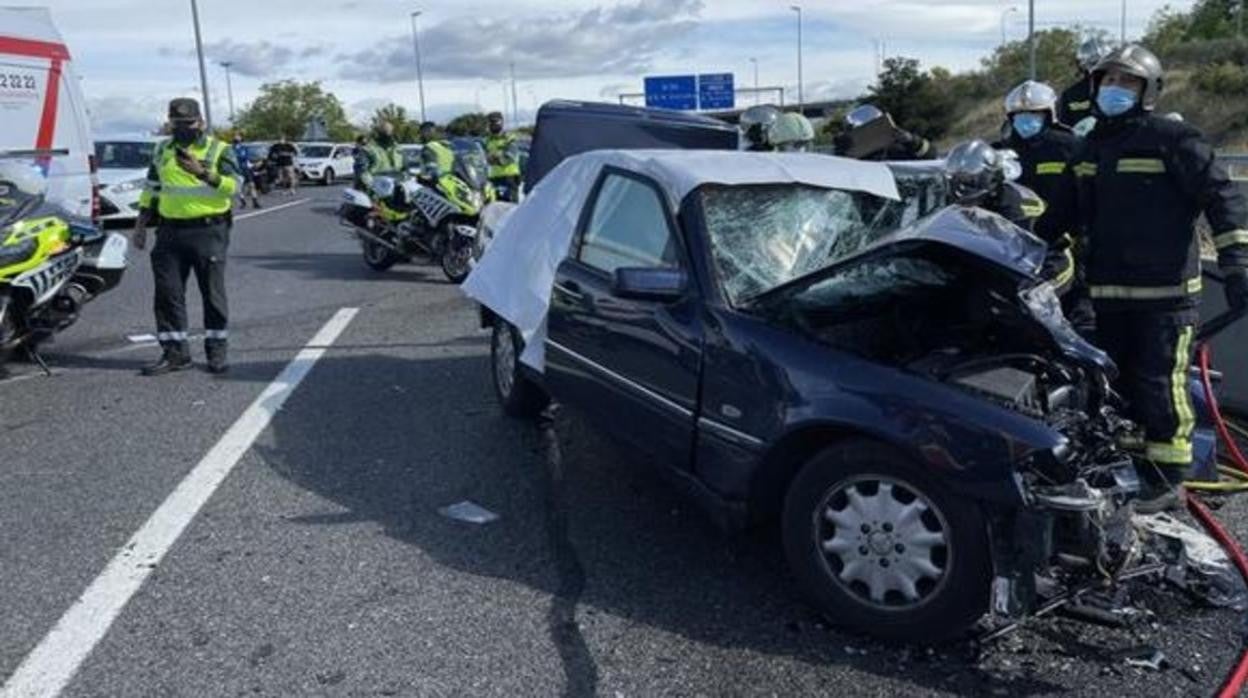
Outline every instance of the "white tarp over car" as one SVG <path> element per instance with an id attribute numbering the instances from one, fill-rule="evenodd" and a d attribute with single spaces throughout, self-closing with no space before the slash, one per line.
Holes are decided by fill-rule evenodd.
<path id="1" fill-rule="evenodd" d="M 729 185 L 797 184 L 830 189 L 862 192 L 893 200 L 899 198 L 893 174 L 886 165 L 805 153 L 765 153 L 699 150 L 612 150 L 586 153 L 569 158 L 552 171 L 506 219 L 488 249 L 462 287 L 465 293 L 517 328 L 527 343 L 521 361 L 539 371 L 544 369 L 545 321 L 557 267 L 565 258 L 586 201 L 603 167 L 613 167 L 651 177 L 666 194 L 673 214 L 689 193 L 706 184 Z"/>

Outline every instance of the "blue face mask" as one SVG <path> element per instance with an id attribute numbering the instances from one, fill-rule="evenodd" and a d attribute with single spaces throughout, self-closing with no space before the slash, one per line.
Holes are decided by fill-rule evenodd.
<path id="1" fill-rule="evenodd" d="M 1106 86 L 1099 89 L 1097 95 L 1097 105 L 1102 114 L 1109 117 L 1119 116 L 1126 113 L 1135 107 L 1137 102 L 1137 94 L 1132 90 L 1117 86 Z"/>
<path id="2" fill-rule="evenodd" d="M 1044 115 L 1033 113 L 1019 113 L 1012 116 L 1012 122 L 1014 130 L 1022 139 L 1029 139 L 1033 138 L 1043 130 L 1046 122 Z"/>

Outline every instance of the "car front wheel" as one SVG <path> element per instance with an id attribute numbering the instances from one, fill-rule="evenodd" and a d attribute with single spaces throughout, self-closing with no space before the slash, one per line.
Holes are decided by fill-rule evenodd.
<path id="1" fill-rule="evenodd" d="M 952 495 L 931 475 L 887 444 L 862 439 L 839 443 L 811 459 L 792 482 L 785 501 L 782 527 L 787 559 L 803 591 L 832 622 L 884 639 L 911 642 L 935 642 L 962 634 L 986 611 L 991 570 L 986 524 L 979 508 Z"/>
<path id="2" fill-rule="evenodd" d="M 333 184 L 335 180 L 335 173 L 333 169 L 329 168 L 323 173 L 322 180 L 322 184 L 325 186 L 329 186 Z"/>
<path id="3" fill-rule="evenodd" d="M 496 318 L 492 328 L 491 351 L 492 375 L 496 396 L 505 414 L 518 418 L 534 418 L 549 404 L 549 399 L 541 387 L 531 381 L 521 372 L 519 358 L 523 349 L 523 342 L 518 331 L 511 325 L 500 318 Z"/>

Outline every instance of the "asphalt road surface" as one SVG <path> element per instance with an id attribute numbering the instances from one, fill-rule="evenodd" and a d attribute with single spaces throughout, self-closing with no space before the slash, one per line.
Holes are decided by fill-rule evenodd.
<path id="1" fill-rule="evenodd" d="M 237 222 L 230 262 L 233 372 L 220 378 L 198 370 L 149 380 L 136 371 L 159 352 L 137 336 L 151 333 L 151 279 L 145 255 L 136 255 L 123 287 L 87 308 L 82 322 L 45 349 L 54 376 L 19 363 L 0 390 L 0 679 L 67 696 L 780 695 L 1208 695 L 1216 688 L 1240 643 L 1241 621 L 1234 612 L 1198 609 L 1182 598 L 1144 586 L 1137 594 L 1159 617 L 1131 631 L 1102 629 L 1065 620 L 1040 621 L 978 653 L 969 648 L 887 647 L 831 628 L 800 601 L 783 564 L 774 528 L 733 537 L 721 533 L 634 456 L 602 438 L 569 414 L 559 416 L 563 468 L 552 468 L 535 427 L 502 418 L 488 384 L 488 346 L 471 305 L 431 266 L 408 265 L 374 274 L 331 215 L 338 189 L 304 190 L 309 200 Z M 438 510 L 468 499 L 500 517 L 484 526 L 447 519 Z M 1139 646 L 1159 647 L 1170 665 L 1158 671 L 1126 665 Z M 1244 507 L 1235 502 L 1221 510 L 1243 537 Z"/>

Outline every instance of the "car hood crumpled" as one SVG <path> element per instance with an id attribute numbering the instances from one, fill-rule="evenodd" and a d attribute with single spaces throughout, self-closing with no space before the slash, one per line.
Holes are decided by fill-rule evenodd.
<path id="1" fill-rule="evenodd" d="M 703 185 L 797 184 L 869 193 L 887 199 L 898 199 L 895 180 L 886 165 L 804 153 L 749 153 L 736 151 L 606 150 L 585 153 L 567 159 L 547 175 L 505 222 L 462 287 L 465 293 L 517 328 L 526 344 L 520 361 L 540 371 L 544 369 L 545 320 L 557 267 L 566 257 L 583 208 L 600 172 L 607 166 L 651 177 L 663 191 L 675 212 L 687 194 Z"/>

